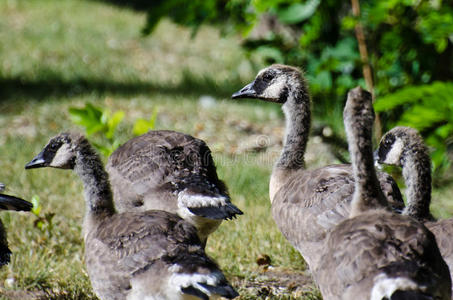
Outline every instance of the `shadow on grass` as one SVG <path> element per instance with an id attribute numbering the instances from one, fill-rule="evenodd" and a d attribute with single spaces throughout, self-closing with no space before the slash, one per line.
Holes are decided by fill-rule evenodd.
<path id="1" fill-rule="evenodd" d="M 206 95 L 211 95 L 217 97 L 229 97 L 245 84 L 237 78 L 222 82 L 218 82 L 210 77 L 197 77 L 187 72 L 184 72 L 182 81 L 178 84 L 165 84 L 141 81 L 137 80 L 130 82 L 96 78 L 75 78 L 68 80 L 53 76 L 35 80 L 31 79 L 24 79 L 19 76 L 15 77 L 0 77 L 0 103 L 17 99 L 37 100 L 35 101 L 45 100 L 50 97 L 62 97 L 66 98 L 86 94 L 103 94 L 128 95 L 132 96 L 137 95 L 147 95 L 155 93 L 174 95 L 191 95 L 195 96 Z"/>

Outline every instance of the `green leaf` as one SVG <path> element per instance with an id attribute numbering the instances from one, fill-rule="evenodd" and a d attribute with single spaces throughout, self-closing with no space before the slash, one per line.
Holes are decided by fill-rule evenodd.
<path id="1" fill-rule="evenodd" d="M 107 123 L 107 131 L 105 134 L 108 139 L 113 139 L 114 134 L 117 127 L 121 122 L 123 119 L 125 115 L 124 111 L 120 111 L 122 110 L 115 112 L 111 118 L 108 118 Z"/>
<path id="2" fill-rule="evenodd" d="M 40 204 L 40 200 L 39 196 L 35 195 L 34 194 L 31 200 L 31 204 L 32 202 L 33 206 L 32 210 L 31 210 L 34 215 L 39 217 L 39 215 L 42 209 L 42 206 Z"/>
<path id="3" fill-rule="evenodd" d="M 85 129 L 88 136 L 96 132 L 101 131 L 104 127 L 102 120 L 104 113 L 100 108 L 96 107 L 89 103 L 86 103 L 84 108 L 75 108 L 73 107 L 69 108 L 69 113 L 72 120 L 75 124 L 83 126 Z"/>
<path id="4" fill-rule="evenodd" d="M 328 71 L 322 71 L 318 73 L 314 79 L 313 84 L 317 85 L 322 89 L 328 89 L 332 87 L 332 80 L 331 73 Z"/>
<path id="5" fill-rule="evenodd" d="M 137 136 L 141 135 L 155 128 L 155 124 L 157 117 L 157 107 L 155 107 L 149 120 L 142 119 L 138 119 L 135 123 L 133 129 L 133 134 Z"/>
<path id="6" fill-rule="evenodd" d="M 391 110 L 404 104 L 414 104 L 421 101 L 426 101 L 426 107 L 432 106 L 434 102 L 443 106 L 441 110 L 451 106 L 451 101 L 449 101 L 450 95 L 453 95 L 453 83 L 449 82 L 434 82 L 434 83 L 427 85 L 405 87 L 397 92 L 378 98 L 374 105 L 375 110 L 379 112 Z"/>
<path id="7" fill-rule="evenodd" d="M 93 146 L 103 155 L 107 157 L 111 155 L 112 154 L 114 150 L 112 146 L 111 145 L 105 146 L 107 145 L 101 145 L 101 144 L 90 141 Z"/>
<path id="8" fill-rule="evenodd" d="M 280 21 L 287 24 L 294 24 L 299 23 L 311 17 L 315 12 L 321 1 L 319 0 L 309 0 L 304 3 L 295 3 L 283 9 L 277 10 L 277 14 Z"/>
<path id="9" fill-rule="evenodd" d="M 407 126 L 415 127 L 417 129 L 421 131 L 432 126 L 434 124 L 441 122 L 444 118 L 443 114 L 438 110 L 434 107 L 427 107 L 423 105 L 416 105 L 411 108 L 406 110 L 403 114 L 401 118 L 401 124 Z"/>

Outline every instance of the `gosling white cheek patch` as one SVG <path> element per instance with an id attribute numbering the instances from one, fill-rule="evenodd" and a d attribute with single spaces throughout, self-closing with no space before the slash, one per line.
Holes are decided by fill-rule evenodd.
<path id="1" fill-rule="evenodd" d="M 399 163 L 401 155 L 404 146 L 402 141 L 399 139 L 397 139 L 393 144 L 390 150 L 386 155 L 384 163 L 388 164 L 399 165 L 400 163 L 400 161 Z"/>

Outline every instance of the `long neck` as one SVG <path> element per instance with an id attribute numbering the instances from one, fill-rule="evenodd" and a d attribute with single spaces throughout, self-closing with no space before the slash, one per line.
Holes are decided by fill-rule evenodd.
<path id="1" fill-rule="evenodd" d="M 78 150 L 75 165 L 75 171 L 79 176 L 83 182 L 86 204 L 85 220 L 90 219 L 90 221 L 98 221 L 115 213 L 111 188 L 109 182 L 108 175 L 104 169 L 103 164 L 100 158 L 87 142 L 86 143 L 82 143 Z"/>
<path id="2" fill-rule="evenodd" d="M 367 210 L 381 208 L 385 207 L 387 203 L 382 191 L 375 171 L 372 150 L 372 139 L 371 128 L 365 128 L 368 126 L 359 126 L 359 122 L 355 123 L 347 122 L 346 129 L 348 140 L 349 150 L 351 157 L 353 171 L 355 182 L 355 188 L 352 202 L 351 217 Z"/>
<path id="3" fill-rule="evenodd" d="M 283 110 L 285 114 L 286 122 L 286 135 L 282 152 L 280 157 L 276 165 L 276 168 L 283 169 L 288 169 L 292 170 L 304 168 L 305 166 L 304 156 L 309 136 L 311 116 L 310 105 L 310 100 L 307 88 L 305 87 L 305 83 L 301 81 L 299 84 L 293 84 L 292 89 L 288 92 L 288 96 L 287 100 L 283 106 Z"/>
<path id="4" fill-rule="evenodd" d="M 429 210 L 431 199 L 431 162 L 428 153 L 422 149 L 415 150 L 408 150 L 403 157 L 402 164 L 402 171 L 406 186 L 406 192 L 407 206 L 404 213 L 413 217 L 419 220 L 425 220 L 432 219 Z"/>

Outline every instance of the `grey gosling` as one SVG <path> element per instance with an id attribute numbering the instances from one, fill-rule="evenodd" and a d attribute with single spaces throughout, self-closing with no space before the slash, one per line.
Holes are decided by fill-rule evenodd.
<path id="1" fill-rule="evenodd" d="M 258 72 L 255 80 L 236 93 L 232 95 L 232 99 L 243 98 L 256 98 L 262 100 L 281 104 L 286 120 L 286 125 L 284 145 L 279 159 L 273 169 L 270 181 L 269 191 L 273 217 L 280 230 L 289 242 L 300 252 L 312 270 L 319 262 L 320 255 L 327 232 L 336 225 L 349 216 L 350 208 L 354 186 L 354 181 L 351 166 L 347 164 L 330 165 L 317 169 L 309 170 L 305 168 L 304 156 L 308 140 L 311 120 L 310 99 L 307 83 L 299 69 L 290 66 L 280 65 L 272 65 Z M 405 206 L 400 192 L 395 182 L 388 174 L 379 173 L 378 178 L 385 195 L 394 209 L 401 211 Z"/>
<path id="2" fill-rule="evenodd" d="M 0 193 L 0 210 L 28 211 L 32 209 L 33 205 L 29 202 L 25 200 L 12 196 Z M 0 267 L 9 263 L 10 259 L 12 253 L 8 246 L 7 235 L 6 231 L 3 224 L 0 219 Z M 5 185 L 2 183 L 0 183 L 0 192 L 3 192 L 5 189 Z"/>
<path id="3" fill-rule="evenodd" d="M 371 94 L 358 87 L 350 91 L 344 111 L 344 119 L 355 182 L 350 217 L 336 226 L 328 235 L 320 264 L 315 273 L 315 278 L 325 299 L 368 299 L 372 300 L 405 299 L 451 299 L 451 282 L 447 265 L 442 258 L 433 235 L 424 225 L 413 218 L 392 212 L 380 187 L 374 168 L 372 148 L 372 128 L 374 121 L 374 111 L 372 105 Z"/>
<path id="4" fill-rule="evenodd" d="M 223 220 L 231 219 L 244 213 L 231 202 L 226 185 L 218 178 L 215 165 L 209 148 L 204 141 L 182 133 L 165 130 L 158 130 L 133 138 L 120 147 L 109 157 L 106 169 L 109 174 L 113 191 L 115 206 L 119 212 L 134 212 L 155 209 L 163 210 L 177 214 L 195 226 L 198 230 L 199 236 L 204 245 L 209 234 L 215 231 Z"/>
<path id="5" fill-rule="evenodd" d="M 132 212 L 116 213 L 108 177 L 101 160 L 83 135 L 72 133 L 62 133 L 51 139 L 41 152 L 30 162 L 26 165 L 26 169 L 49 167 L 74 170 L 82 180 L 85 192 L 86 208 L 83 226 L 83 233 L 85 244 L 85 257 L 86 267 L 95 293 L 101 299 L 208 299 L 212 296 L 221 296 L 234 299 L 238 294 L 229 283 L 215 262 L 206 255 L 197 234 L 196 228 L 175 214 L 158 210 L 152 210 L 144 212 Z"/>
<path id="6" fill-rule="evenodd" d="M 428 149 L 418 131 L 412 128 L 399 126 L 392 129 L 383 136 L 381 140 L 378 148 L 375 152 L 375 158 L 378 163 L 393 165 L 401 167 L 406 186 L 405 195 L 406 193 L 407 206 L 403 213 L 415 218 L 424 223 L 427 228 L 431 230 L 434 234 L 441 253 L 448 265 L 452 275 L 453 267 L 453 240 L 451 237 L 453 234 L 453 218 L 440 220 L 434 220 L 430 213 L 431 193 L 432 188 L 431 165 L 431 160 Z"/>

